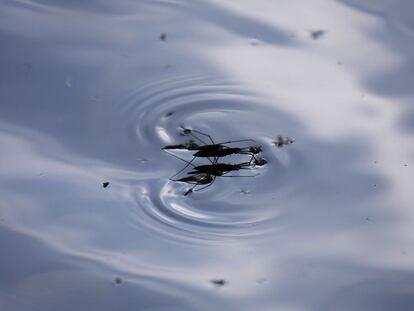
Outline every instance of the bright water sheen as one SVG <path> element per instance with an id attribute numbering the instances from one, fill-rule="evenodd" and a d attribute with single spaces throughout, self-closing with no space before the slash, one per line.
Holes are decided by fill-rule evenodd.
<path id="1" fill-rule="evenodd" d="M 412 181 L 414 162 L 412 90 L 414 54 L 412 14 L 406 1 L 265 1 L 212 1 L 208 0 L 174 1 L 88 1 L 3 0 L 0 10 L 0 310 L 365 310 L 414 310 L 414 250 L 412 246 L 413 205 Z M 217 178 L 210 187 L 184 196 L 189 185 L 168 179 L 186 164 L 162 150 L 165 145 L 185 143 L 190 138 L 180 135 L 182 125 L 211 135 L 215 142 L 253 138 L 254 142 L 235 143 L 239 147 L 261 145 L 267 164 L 242 173 L 250 178 Z M 273 142 L 280 135 L 295 138 L 295 143 L 278 149 Z M 223 162 L 249 161 L 249 156 L 227 156 Z M 190 161 L 192 152 L 179 150 L 178 154 Z M 197 165 L 207 163 L 197 158 Z"/>

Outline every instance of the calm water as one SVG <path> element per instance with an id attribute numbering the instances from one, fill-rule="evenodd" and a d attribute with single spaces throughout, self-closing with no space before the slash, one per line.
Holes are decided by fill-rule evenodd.
<path id="1" fill-rule="evenodd" d="M 413 208 L 414 126 L 414 6 L 408 1 L 286 1 L 132 0 L 116 1 L 2 0 L 0 10 L 0 310 L 405 310 L 414 310 L 414 212 Z M 262 148 L 267 165 L 250 170 L 254 178 L 219 178 L 207 189 L 184 196 L 188 185 L 169 180 L 184 164 L 161 150 L 164 145 L 184 143 L 188 138 L 180 136 L 180 125 L 208 133 L 217 141 L 253 138 Z M 294 144 L 280 148 L 273 146 L 277 135 L 294 137 Z M 232 156 L 228 162 L 246 159 Z"/>

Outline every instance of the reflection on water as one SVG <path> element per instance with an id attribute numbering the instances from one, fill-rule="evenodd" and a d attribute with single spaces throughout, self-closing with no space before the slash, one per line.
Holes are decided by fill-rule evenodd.
<path id="1" fill-rule="evenodd" d="M 385 105 L 387 98 L 409 96 L 412 92 L 403 85 L 381 87 L 390 75 L 370 77 L 358 72 L 360 52 L 345 53 L 337 37 L 346 18 L 350 38 L 360 32 L 386 58 L 393 41 L 381 40 L 366 29 L 366 23 L 383 18 L 387 9 L 393 20 L 408 27 L 389 28 L 397 35 L 410 28 L 407 17 L 386 1 L 361 6 L 359 1 L 321 1 L 321 6 L 301 2 L 283 3 L 192 1 L 87 1 L 8 0 L 0 3 L 0 141 L 0 238 L 3 254 L 0 258 L 0 309 L 15 310 L 320 310 L 412 310 L 412 295 L 411 202 L 412 145 L 404 135 L 411 132 L 410 107 L 399 127 L 393 127 L 390 118 L 401 114 L 400 104 Z M 230 145 L 241 149 L 213 164 L 241 165 L 233 174 L 252 174 L 253 178 L 219 178 L 230 171 L 198 161 L 171 181 L 194 154 L 183 127 L 209 134 L 215 142 L 255 139 Z M 207 188 L 184 196 L 189 185 L 174 181 L 199 174 L 213 176 Z M 398 48 L 401 61 L 412 64 L 411 41 Z M 168 145 L 183 146 L 172 152 L 182 160 L 170 156 L 162 148 Z M 413 76 L 412 70 L 399 70 L 408 82 Z M 343 81 L 348 81 L 343 94 L 334 92 Z M 347 58 L 339 71 L 336 64 L 339 55 Z M 375 91 L 362 105 L 359 96 Z M 381 69 L 383 59 L 370 58 Z M 338 18 L 327 18 L 326 10 Z M 267 161 L 259 165 L 258 155 Z"/>

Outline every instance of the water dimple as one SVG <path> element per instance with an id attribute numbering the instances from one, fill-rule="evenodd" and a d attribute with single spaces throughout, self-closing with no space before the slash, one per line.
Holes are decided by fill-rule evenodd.
<path id="1" fill-rule="evenodd" d="M 141 158 L 150 159 L 143 178 L 139 182 L 141 191 L 125 182 L 133 202 L 133 220 L 138 223 L 169 237 L 208 240 L 251 236 L 263 233 L 271 228 L 277 228 L 274 222 L 279 218 L 279 211 L 272 201 L 279 189 L 283 188 L 283 179 L 288 176 L 290 161 L 281 161 L 278 157 L 278 150 L 272 143 L 279 127 L 273 124 L 279 118 L 274 110 L 264 104 L 264 99 L 246 90 L 238 84 L 211 77 L 186 77 L 159 81 L 135 90 L 121 106 L 119 118 L 123 122 L 129 143 L 139 146 Z M 264 148 L 261 156 L 267 160 L 266 166 L 251 168 L 252 178 L 223 178 L 217 177 L 211 186 L 203 190 L 184 195 L 189 188 L 187 184 L 170 181 L 170 177 L 184 167 L 185 163 L 164 152 L 161 148 L 168 144 L 184 144 L 190 139 L 188 135 L 180 135 L 183 126 L 207 133 L 217 142 L 252 138 L 255 142 L 240 142 L 232 145 L 240 148 L 258 144 Z M 248 155 L 223 157 L 220 162 L 232 164 L 250 159 Z M 180 155 L 189 160 L 193 157 L 191 151 L 181 150 Z M 194 165 L 202 165 L 206 163 L 196 158 Z M 153 175 L 149 174 L 149 169 L 153 169 Z"/>

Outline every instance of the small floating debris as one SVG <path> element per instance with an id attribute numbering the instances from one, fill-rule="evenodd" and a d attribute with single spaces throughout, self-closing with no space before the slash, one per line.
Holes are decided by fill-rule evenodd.
<path id="1" fill-rule="evenodd" d="M 146 158 L 141 158 L 137 160 L 139 161 L 139 162 L 143 164 L 147 163 L 148 162 L 150 161 Z"/>
<path id="2" fill-rule="evenodd" d="M 123 281 L 121 277 L 116 277 L 114 280 L 114 284 L 116 285 L 120 285 L 124 282 Z"/>
<path id="3" fill-rule="evenodd" d="M 273 143 L 276 147 L 280 148 L 286 145 L 292 144 L 294 141 L 295 140 L 289 137 L 284 137 L 279 135 Z"/>
<path id="4" fill-rule="evenodd" d="M 320 30 L 316 30 L 310 31 L 311 38 L 314 40 L 318 40 L 319 39 L 323 36 L 325 35 L 326 31 L 321 29 Z"/>
<path id="5" fill-rule="evenodd" d="M 263 277 L 264 278 L 260 278 L 256 280 L 256 283 L 260 285 L 264 284 L 268 282 L 267 278 Z"/>
<path id="6" fill-rule="evenodd" d="M 167 34 L 165 33 L 161 33 L 159 38 L 160 38 L 161 41 L 166 42 L 167 40 Z"/>
<path id="7" fill-rule="evenodd" d="M 169 117 L 173 115 L 175 113 L 173 112 L 167 112 L 165 115 L 165 117 Z"/>
<path id="8" fill-rule="evenodd" d="M 32 64 L 27 62 L 23 63 L 24 68 L 29 71 L 30 70 L 32 69 Z"/>
<path id="9" fill-rule="evenodd" d="M 217 287 L 222 287 L 226 285 L 227 284 L 229 283 L 224 279 L 213 279 L 209 281 L 211 282 L 209 283 L 211 283 Z"/>
<path id="10" fill-rule="evenodd" d="M 103 182 L 102 184 L 103 188 L 105 188 L 109 186 L 110 182 Z"/>
<path id="11" fill-rule="evenodd" d="M 250 45 L 253 46 L 257 46 L 261 44 L 262 42 L 258 39 L 250 39 L 249 42 Z"/>
<path id="12" fill-rule="evenodd" d="M 65 86 L 68 88 L 72 88 L 73 86 L 73 82 L 72 78 L 68 77 L 67 77 L 65 81 Z"/>

